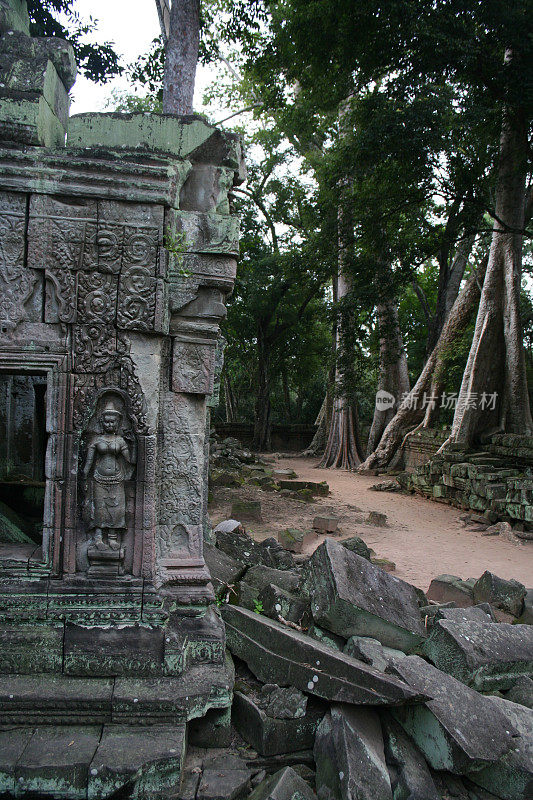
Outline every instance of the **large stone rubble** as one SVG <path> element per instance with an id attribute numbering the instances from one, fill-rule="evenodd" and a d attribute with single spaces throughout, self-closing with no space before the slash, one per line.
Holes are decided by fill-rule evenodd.
<path id="1" fill-rule="evenodd" d="M 412 471 L 398 476 L 399 483 L 404 488 L 462 508 L 480 512 L 488 522 L 505 521 L 510 522 L 517 537 L 525 539 L 533 539 L 533 438 L 514 434 L 495 434 L 484 445 L 476 451 L 465 451 L 458 445 L 449 446 L 441 453 L 434 453 L 429 460 Z"/>
<path id="2" fill-rule="evenodd" d="M 264 767 L 266 775 L 245 798 L 347 800 L 527 800 L 533 796 L 533 629 L 530 625 L 496 621 L 502 613 L 516 623 L 524 614 L 528 591 L 516 581 L 506 581 L 488 572 L 475 581 L 440 575 L 427 594 L 440 596 L 438 601 L 384 571 L 338 541 L 326 539 L 311 556 L 293 563 L 268 541 L 256 543 L 235 520 L 233 535 L 223 523 L 208 557 L 226 628 L 226 644 L 235 661 L 236 675 L 232 720 L 236 733 L 249 744 L 249 769 Z M 292 608 L 300 609 L 300 619 L 293 615 Z M 272 595 L 277 604 L 264 602 Z"/>

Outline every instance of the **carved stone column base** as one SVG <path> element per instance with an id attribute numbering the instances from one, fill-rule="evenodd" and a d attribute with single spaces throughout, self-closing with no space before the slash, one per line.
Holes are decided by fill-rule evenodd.
<path id="1" fill-rule="evenodd" d="M 88 577 L 105 576 L 117 576 L 122 574 L 124 557 L 124 547 L 117 550 L 107 549 L 99 549 L 96 547 L 89 547 L 87 553 L 89 564 Z"/>

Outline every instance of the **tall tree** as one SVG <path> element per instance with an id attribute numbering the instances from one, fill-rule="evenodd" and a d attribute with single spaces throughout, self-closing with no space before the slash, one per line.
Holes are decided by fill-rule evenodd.
<path id="1" fill-rule="evenodd" d="M 193 113 L 193 102 L 200 37 L 200 0 L 172 0 L 170 11 L 168 34 L 166 39 L 163 86 L 163 113 L 185 115 Z"/>

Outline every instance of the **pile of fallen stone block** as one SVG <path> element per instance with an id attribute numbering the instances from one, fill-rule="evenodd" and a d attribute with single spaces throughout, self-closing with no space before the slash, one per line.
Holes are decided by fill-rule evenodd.
<path id="1" fill-rule="evenodd" d="M 512 524 L 514 532 L 519 538 L 533 539 L 533 438 L 509 434 L 493 435 L 489 442 L 476 451 L 466 451 L 459 445 L 452 445 L 412 472 L 399 475 L 398 480 L 402 488 L 419 493 L 462 508 L 481 512 L 489 522 L 506 521 Z"/>
<path id="2" fill-rule="evenodd" d="M 533 594 L 516 581 L 506 581 L 488 572 L 475 581 L 442 575 L 433 581 L 427 594 L 372 564 L 363 542 L 325 540 L 310 557 L 297 557 L 273 538 L 256 543 L 235 519 L 215 528 L 214 544 L 206 546 L 206 557 L 226 629 L 226 642 L 236 670 L 232 718 L 233 732 L 248 745 L 239 752 L 246 779 L 219 790 L 207 756 L 196 777 L 196 800 L 248 797 L 252 800 L 444 800 L 525 800 L 533 797 L 533 628 L 530 624 Z"/>
<path id="3" fill-rule="evenodd" d="M 311 502 L 317 497 L 326 497 L 329 493 L 329 485 L 325 482 L 301 481 L 294 470 L 287 468 L 275 468 L 274 457 L 262 458 L 245 449 L 235 438 L 227 437 L 222 440 L 212 430 L 210 437 L 209 483 L 210 488 L 221 487 L 257 486 L 264 490 L 279 492 L 281 496 L 306 502 Z"/>

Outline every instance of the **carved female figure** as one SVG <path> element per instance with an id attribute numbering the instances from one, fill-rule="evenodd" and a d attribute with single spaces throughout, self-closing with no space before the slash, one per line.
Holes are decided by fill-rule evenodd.
<path id="1" fill-rule="evenodd" d="M 125 482 L 131 477 L 136 461 L 136 443 L 133 436 L 131 442 L 127 441 L 128 436 L 120 434 L 121 413 L 110 400 L 104 408 L 100 417 L 101 433 L 96 436 L 89 446 L 83 473 L 85 482 L 87 515 L 90 529 L 94 531 L 94 545 L 99 549 L 119 550 L 121 545 L 121 534 L 126 528 L 126 519 Z"/>

